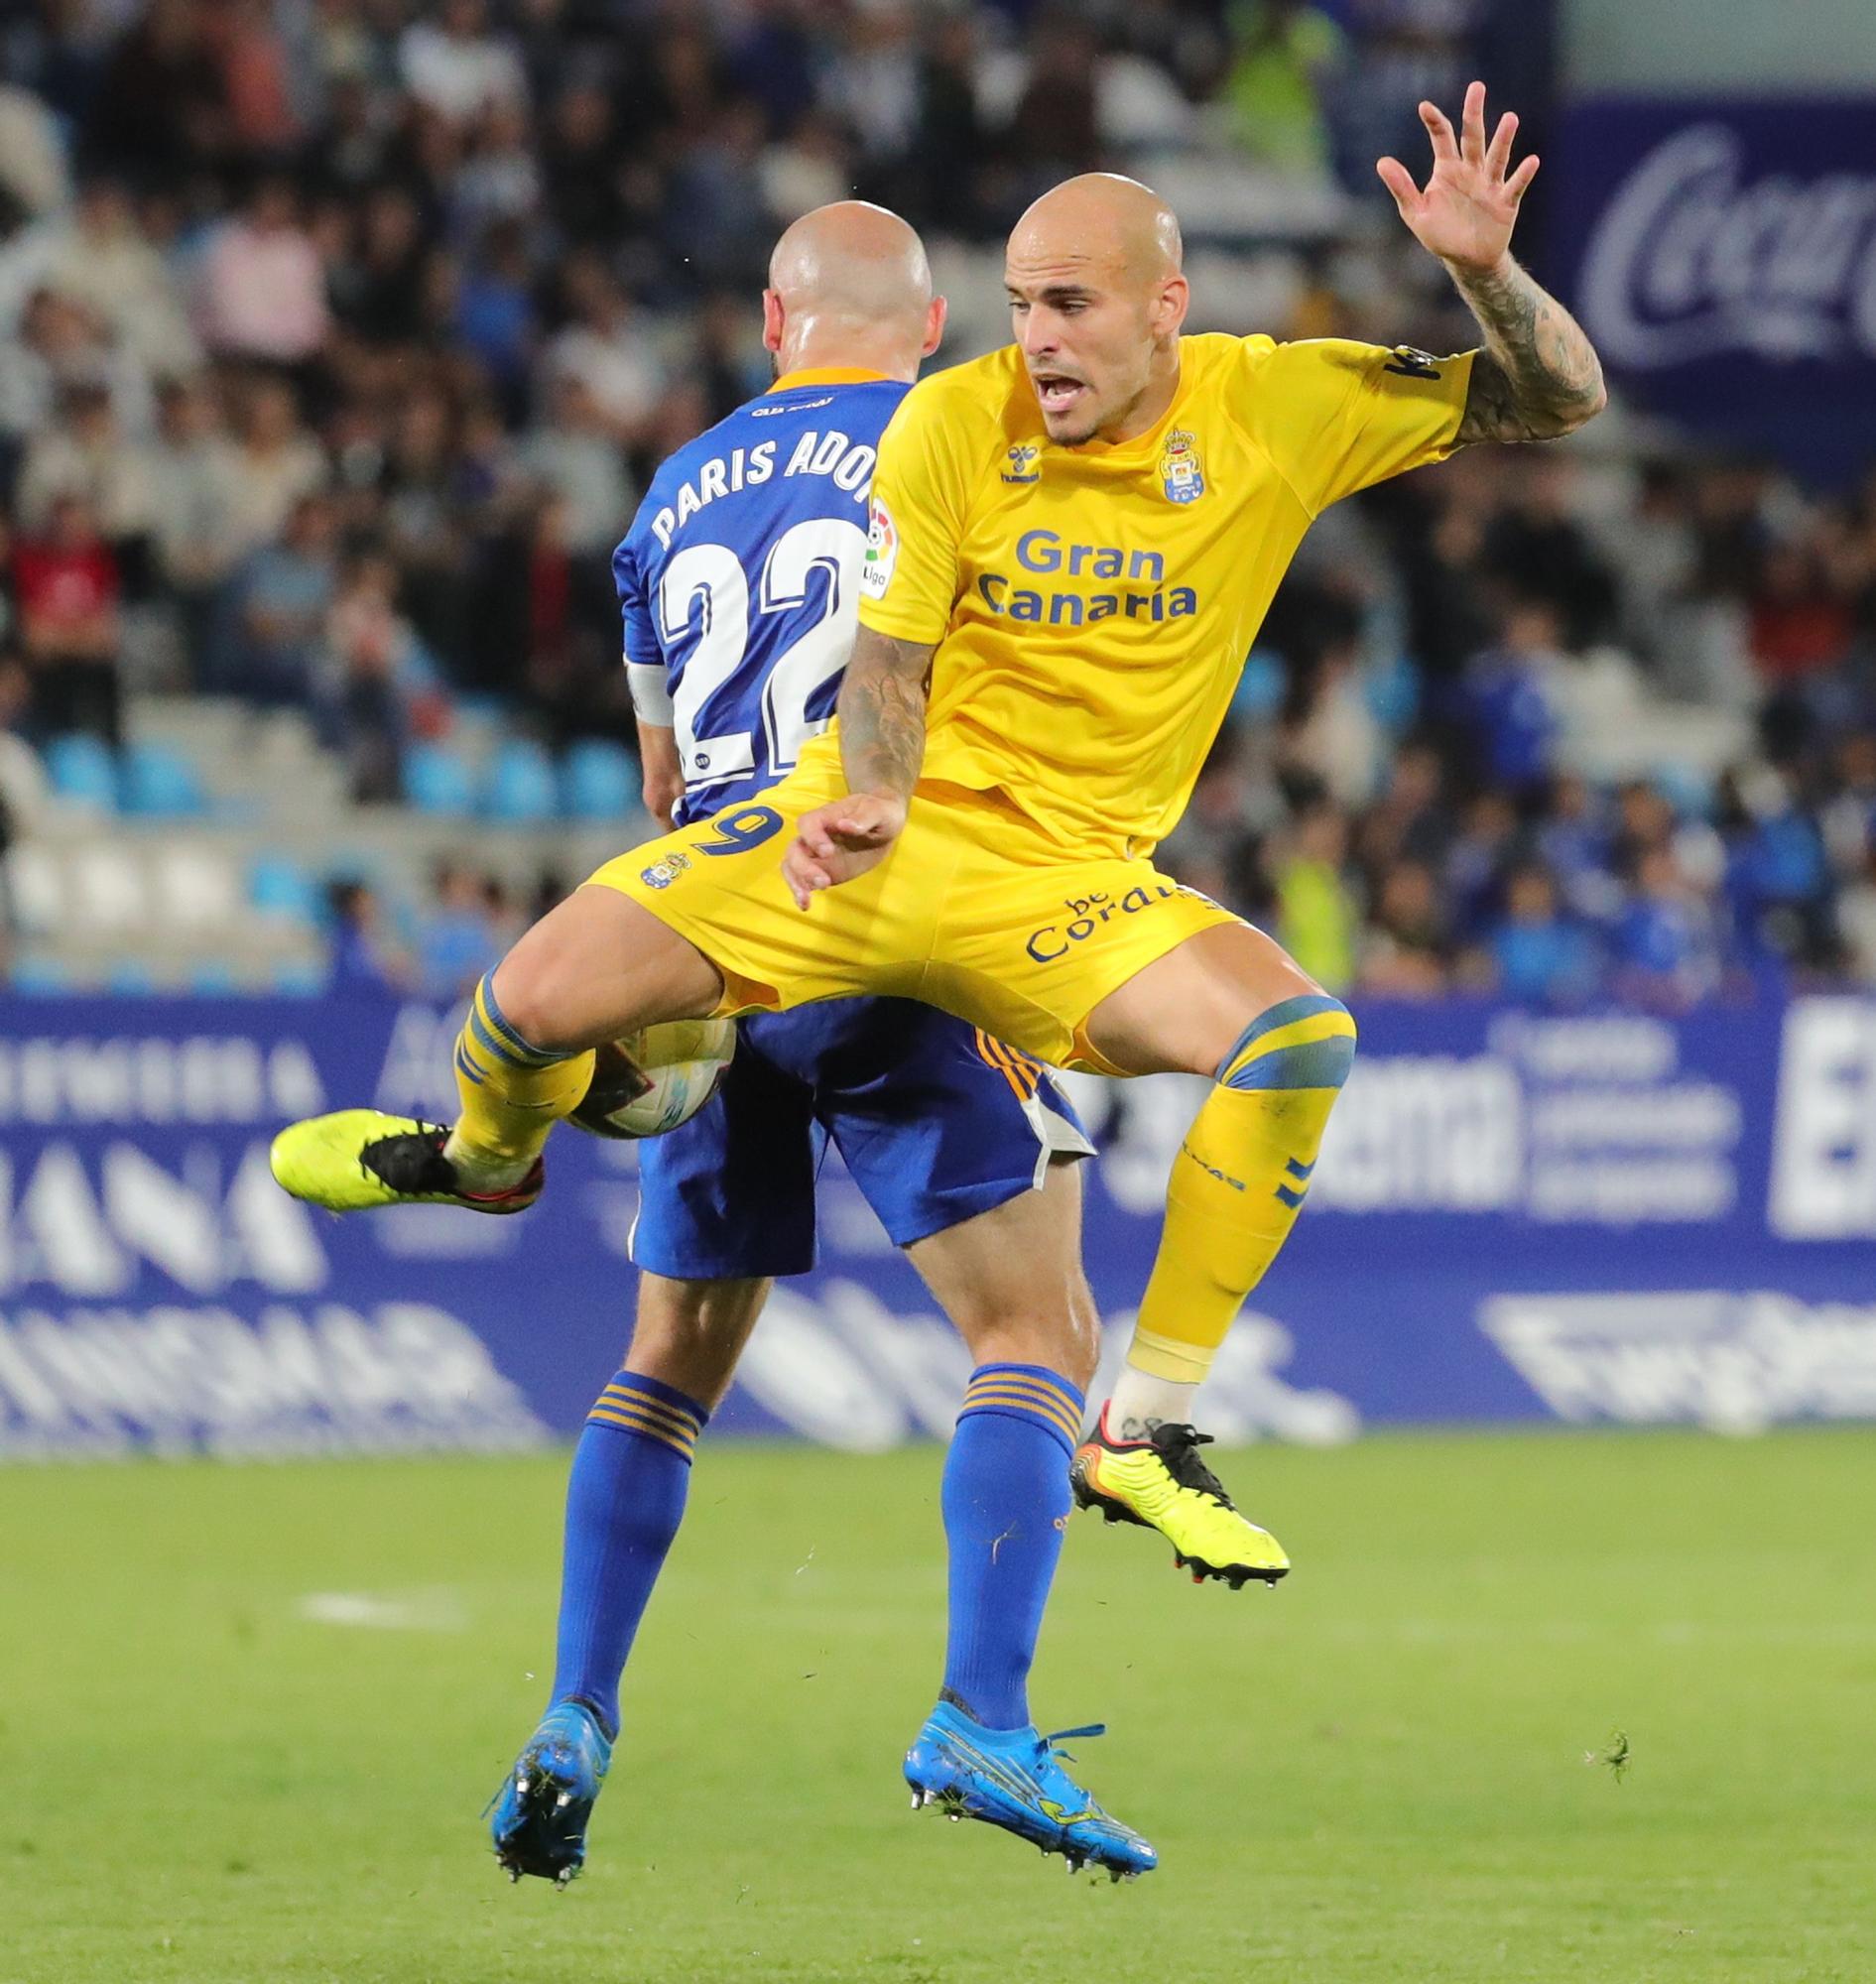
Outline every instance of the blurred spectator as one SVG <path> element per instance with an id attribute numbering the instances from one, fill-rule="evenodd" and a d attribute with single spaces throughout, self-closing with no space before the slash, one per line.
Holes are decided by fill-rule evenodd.
<path id="1" fill-rule="evenodd" d="M 1536 863 L 1516 867 L 1506 880 L 1504 917 L 1489 933 L 1489 945 L 1496 966 L 1500 989 L 1509 997 L 1527 1003 L 1559 1007 L 1581 1005 L 1594 993 L 1599 975 L 1594 938 L 1562 910 L 1553 877 Z"/>
<path id="2" fill-rule="evenodd" d="M 549 421 L 526 439 L 520 452 L 523 466 L 564 504 L 564 540 L 567 550 L 582 557 L 609 553 L 630 521 L 635 500 L 612 430 L 590 387 L 575 373 L 558 377 L 549 390 Z"/>
<path id="3" fill-rule="evenodd" d="M 1344 37 L 1333 21 L 1309 0 L 1241 0 L 1231 8 L 1232 50 L 1223 88 L 1235 140 L 1251 158 L 1278 171 L 1312 177 L 1325 176 L 1331 159 L 1323 96 L 1344 58 Z"/>
<path id="4" fill-rule="evenodd" d="M 51 500 L 42 532 L 22 536 L 14 551 L 12 573 L 23 655 L 33 680 L 32 719 L 43 736 L 83 730 L 114 744 L 120 740 L 121 577 L 116 558 L 95 527 L 95 518 L 80 495 L 60 495 Z"/>
<path id="5" fill-rule="evenodd" d="M 351 561 L 323 624 L 323 650 L 317 691 L 321 729 L 346 762 L 350 795 L 359 804 L 386 804 L 400 797 L 403 743 L 414 732 L 438 733 L 447 723 L 447 706 L 436 683 L 434 671 L 409 621 L 398 610 L 396 567 L 388 558 L 367 556 Z"/>
<path id="6" fill-rule="evenodd" d="M 1688 1008 L 1717 989 L 1720 980 L 1719 955 L 1710 912 L 1684 875 L 1671 845 L 1659 844 L 1644 852 L 1636 865 L 1633 893 L 1612 933 L 1613 989 L 1620 998 L 1646 1006 L 1672 1010 Z"/>
<path id="7" fill-rule="evenodd" d="M 269 177 L 258 182 L 241 215 L 219 223 L 202 261 L 197 315 L 202 338 L 216 354 L 296 366 L 313 358 L 324 342 L 328 323 L 323 265 L 313 241 L 301 225 L 292 185 L 283 178 Z"/>
<path id="8" fill-rule="evenodd" d="M 201 356 L 174 274 L 142 226 L 128 187 L 114 180 L 98 177 L 85 181 L 68 215 L 52 225 L 42 237 L 41 282 L 85 310 L 152 375 L 190 372 Z"/>
<path id="9" fill-rule="evenodd" d="M 1281 940 L 1304 971 L 1331 992 L 1346 988 L 1354 979 L 1357 909 L 1342 872 L 1347 838 L 1345 822 L 1336 807 L 1324 799 L 1308 802 L 1295 818 L 1288 847 L 1277 862 L 1275 878 Z"/>
<path id="10" fill-rule="evenodd" d="M 263 707 L 313 707 L 325 619 L 335 589 L 335 530 L 331 505 L 322 497 L 309 495 L 297 501 L 279 541 L 265 545 L 248 559 L 234 580 L 232 634 L 218 667 L 211 669 L 208 686 Z"/>
<path id="11" fill-rule="evenodd" d="M 248 544 L 265 542 L 279 536 L 296 505 L 305 497 L 324 487 L 329 473 L 325 456 L 318 444 L 300 426 L 293 390 L 282 380 L 264 375 L 251 380 L 238 396 L 237 441 L 231 464 L 237 512 Z"/>
<path id="12" fill-rule="evenodd" d="M 216 403 L 198 381 L 178 379 L 160 391 L 158 434 L 149 460 L 155 577 L 178 605 L 186 651 L 193 658 L 205 653 L 215 603 L 247 541 L 235 451 L 220 431 Z"/>
<path id="13" fill-rule="evenodd" d="M 571 319 L 552 340 L 546 353 L 550 384 L 571 379 L 583 387 L 616 441 L 630 447 L 641 441 L 660 396 L 661 380 L 652 341 L 638 328 L 629 299 L 596 254 L 581 254 L 563 273 L 562 286 Z"/>
<path id="14" fill-rule="evenodd" d="M 339 996 L 400 997 L 409 989 L 413 975 L 408 962 L 386 935 L 384 912 L 374 889 L 360 880 L 332 882 L 327 891 L 329 949 L 326 990 Z"/>
<path id="15" fill-rule="evenodd" d="M 477 0 L 443 0 L 434 21 L 419 19 L 404 31 L 398 49 L 399 67 L 406 85 L 419 100 L 454 123 L 466 123 L 492 108 L 516 107 L 525 102 L 526 78 L 519 57 L 507 40 L 490 32 L 486 8 Z"/>
<path id="16" fill-rule="evenodd" d="M 80 380 L 62 392 L 57 424 L 42 428 L 27 449 L 15 494 L 15 511 L 22 528 L 32 530 L 42 526 L 58 498 L 76 497 L 86 505 L 104 536 L 119 546 L 146 536 L 155 523 L 155 491 L 147 449 L 128 441 L 117 424 L 108 390 L 101 382 Z"/>
<path id="17" fill-rule="evenodd" d="M 485 883 L 465 864 L 454 861 L 438 862 L 432 878 L 433 907 L 422 923 L 418 943 L 418 988 L 426 998 L 444 1005 L 466 996 L 500 955 L 498 933 Z"/>

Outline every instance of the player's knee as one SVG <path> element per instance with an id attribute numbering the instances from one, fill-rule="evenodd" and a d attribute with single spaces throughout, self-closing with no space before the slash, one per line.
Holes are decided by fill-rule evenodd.
<path id="1" fill-rule="evenodd" d="M 1214 1069 L 1214 1078 L 1223 1085 L 1243 1090 L 1339 1089 L 1346 1080 L 1354 1058 L 1357 1035 L 1354 1019 L 1344 1004 L 1331 995 L 1317 992 L 1278 1002 L 1249 1024 Z"/>
<path id="2" fill-rule="evenodd" d="M 575 1036 L 577 979 L 566 958 L 552 945 L 532 943 L 525 937 L 484 980 L 485 996 L 494 1000 L 504 1025 L 528 1047 L 542 1054 L 577 1053 L 582 1045 Z"/>

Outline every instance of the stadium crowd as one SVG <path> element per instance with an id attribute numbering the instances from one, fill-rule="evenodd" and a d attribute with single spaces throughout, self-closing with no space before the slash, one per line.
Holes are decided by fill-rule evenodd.
<path id="1" fill-rule="evenodd" d="M 36 0 L 0 24 L 0 814 L 25 831 L 38 745 L 75 731 L 120 740 L 127 695 L 195 691 L 308 714 L 363 806 L 401 803 L 413 744 L 445 738 L 470 700 L 559 752 L 582 737 L 633 739 L 607 558 L 657 458 L 768 383 L 753 302 L 774 232 L 808 206 L 854 191 L 897 205 L 995 297 L 995 241 L 1036 190 L 1072 171 L 1195 160 L 1245 173 L 1268 310 L 1207 325 L 1460 348 L 1470 326 L 1372 186 L 1377 152 L 1419 159 L 1413 102 L 1456 90 L 1495 15 L 1468 0 L 1127 0 L 1127 4 L 900 6 L 891 0 Z M 1471 452 L 1325 516 L 1278 602 L 1169 862 L 1191 881 L 1272 924 L 1325 985 L 1409 997 L 1484 989 L 1564 1006 L 1606 996 L 1683 1006 L 1770 972 L 1876 983 L 1876 490 L 1815 496 L 1761 462 L 1703 459 L 1618 416 L 1563 450 Z M 468 861 L 451 865 L 400 949 L 366 886 L 332 892 L 334 978 L 453 991 L 474 977 L 523 913 Z M 1333 227 L 1290 228 L 1328 199 Z"/>

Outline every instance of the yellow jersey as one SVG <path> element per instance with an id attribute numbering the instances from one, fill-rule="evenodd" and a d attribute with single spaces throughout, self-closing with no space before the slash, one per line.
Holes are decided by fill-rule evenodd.
<path id="1" fill-rule="evenodd" d="M 1168 832 L 1182 813 L 1276 588 L 1314 516 L 1338 498 L 1451 451 L 1466 401 L 1472 354 L 1444 358 L 1334 339 L 1286 343 L 1213 334 L 1182 338 L 1178 391 L 1153 431 L 1124 442 L 1052 443 L 1015 345 L 926 378 L 907 395 L 881 438 L 859 607 L 862 625 L 894 638 L 936 645 L 923 779 L 998 791 L 1063 847 L 1141 855 Z"/>

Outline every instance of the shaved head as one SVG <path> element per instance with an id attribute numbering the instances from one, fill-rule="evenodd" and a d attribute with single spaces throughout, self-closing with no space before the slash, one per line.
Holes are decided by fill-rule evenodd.
<path id="1" fill-rule="evenodd" d="M 860 201 L 841 201 L 814 208 L 797 220 L 781 236 L 770 259 L 768 300 L 773 320 L 771 344 L 786 371 L 811 363 L 871 364 L 867 352 L 911 350 L 914 373 L 918 356 L 937 342 L 927 343 L 934 302 L 931 271 L 920 236 L 907 222 L 883 207 Z"/>
<path id="2" fill-rule="evenodd" d="M 1067 180 L 1038 198 L 1019 219 L 1009 241 L 1011 261 L 1092 264 L 1146 282 L 1180 274 L 1183 264 L 1183 243 L 1179 223 L 1169 204 L 1141 183 L 1118 175 L 1094 172 Z"/>
<path id="3" fill-rule="evenodd" d="M 1051 439 L 1074 447 L 1095 438 L 1123 440 L 1154 426 L 1171 403 L 1179 375 L 1179 336 L 1188 301 L 1180 226 L 1169 205 L 1141 183 L 1117 175 L 1087 174 L 1068 180 L 1036 200 L 1015 225 L 1006 252 L 1006 279 L 1017 339 Z"/>

